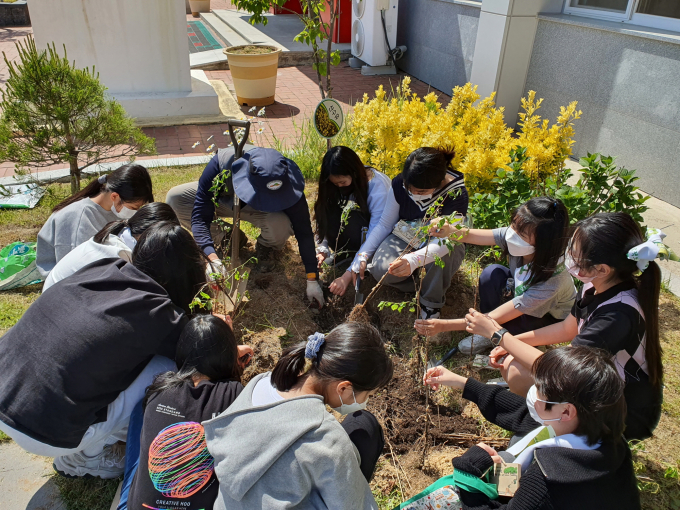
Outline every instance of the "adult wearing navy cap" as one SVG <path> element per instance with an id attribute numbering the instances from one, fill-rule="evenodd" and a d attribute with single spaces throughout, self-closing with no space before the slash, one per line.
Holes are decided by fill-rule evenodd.
<path id="1" fill-rule="evenodd" d="M 312 303 L 315 299 L 321 307 L 325 304 L 319 282 L 314 238 L 308 206 L 304 191 L 304 178 L 297 164 L 274 149 L 263 148 L 246 145 L 244 155 L 234 162 L 234 148 L 220 149 L 207 165 L 198 181 L 173 187 L 167 194 L 166 201 L 175 211 L 182 225 L 191 229 L 198 245 L 211 261 L 220 261 L 215 248 L 215 243 L 219 245 L 224 236 L 223 230 L 212 222 L 215 218 L 232 216 L 234 191 L 241 201 L 241 219 L 261 229 L 256 245 L 256 255 L 259 261 L 266 261 L 274 250 L 282 249 L 291 235 L 295 235 L 307 275 L 307 295 Z M 231 170 L 231 174 L 219 195 L 216 208 L 213 200 L 213 182 L 221 173 Z"/>

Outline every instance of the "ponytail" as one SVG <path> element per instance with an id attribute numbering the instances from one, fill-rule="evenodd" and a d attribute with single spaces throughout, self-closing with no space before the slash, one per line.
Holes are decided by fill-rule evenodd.
<path id="1" fill-rule="evenodd" d="M 176 225 L 180 225 L 179 221 L 172 207 L 165 203 L 159 202 L 153 202 L 138 210 L 130 219 L 110 222 L 93 237 L 94 241 L 99 244 L 103 244 L 109 235 L 118 235 L 126 228 L 130 228 L 131 235 L 136 238 L 142 235 L 151 226 L 163 221 L 167 221 Z"/>
<path id="2" fill-rule="evenodd" d="M 422 147 L 410 153 L 405 162 L 401 175 L 405 186 L 412 186 L 419 189 L 430 189 L 439 187 L 446 175 L 447 171 L 451 168 L 452 162 L 455 157 L 455 149 L 443 147 L 442 148 Z"/>
<path id="3" fill-rule="evenodd" d="M 53 209 L 53 213 L 65 208 L 69 205 L 85 198 L 92 198 L 104 192 L 117 192 L 123 202 L 138 202 L 149 203 L 154 201 L 151 179 L 146 168 L 137 164 L 128 164 L 118 168 L 109 174 L 104 174 L 95 179 L 84 188 L 60 203 Z"/>
<path id="4" fill-rule="evenodd" d="M 627 213 L 619 212 L 617 213 L 598 213 L 576 223 L 570 246 L 579 246 L 579 266 L 584 269 L 589 269 L 598 264 L 608 264 L 613 270 L 612 278 L 617 278 L 623 281 L 634 281 L 638 291 L 638 302 L 644 315 L 646 334 L 646 343 L 645 350 L 650 382 L 658 387 L 663 381 L 662 350 L 659 337 L 658 320 L 658 309 L 661 281 L 660 269 L 656 263 L 651 261 L 646 269 L 638 276 L 639 270 L 637 262 L 627 257 L 631 249 L 645 242 L 645 238 L 638 224 Z"/>
<path id="5" fill-rule="evenodd" d="M 223 320 L 213 315 L 196 315 L 185 326 L 178 340 L 175 355 L 175 360 L 179 368 L 177 372 L 168 371 L 157 376 L 147 390 L 143 402 L 145 408 L 152 396 L 172 388 L 177 388 L 199 376 L 204 376 L 213 381 L 222 381 L 226 380 L 239 381 L 242 374 L 242 370 L 238 363 L 238 354 L 237 343 L 232 328 Z"/>
<path id="6" fill-rule="evenodd" d="M 659 335 L 659 314 L 658 310 L 661 284 L 661 271 L 656 262 L 651 261 L 646 269 L 637 277 L 638 295 L 638 301 L 645 317 L 646 335 L 646 357 L 650 382 L 657 388 L 662 384 L 663 378 L 662 351 Z"/>
<path id="7" fill-rule="evenodd" d="M 309 369 L 303 374 L 312 376 L 322 384 L 345 380 L 351 382 L 355 391 L 370 391 L 384 386 L 391 380 L 393 372 L 392 362 L 385 349 L 384 343 L 377 329 L 369 324 L 349 322 L 340 325 L 330 332 L 318 349 Z M 308 342 L 302 342 L 285 350 L 274 368 L 271 378 L 273 385 L 280 391 L 288 391 L 297 384 L 306 364 L 305 353 Z"/>
<path id="8" fill-rule="evenodd" d="M 302 373 L 305 366 L 305 358 L 306 342 L 302 342 L 285 350 L 273 370 L 271 379 L 275 387 L 280 391 L 287 391 L 294 387 L 298 380 L 298 376 Z"/>

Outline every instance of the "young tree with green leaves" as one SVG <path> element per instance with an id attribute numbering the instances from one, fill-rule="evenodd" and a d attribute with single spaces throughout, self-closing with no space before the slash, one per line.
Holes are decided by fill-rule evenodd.
<path id="1" fill-rule="evenodd" d="M 155 141 L 147 136 L 137 127 L 118 102 L 106 95 L 106 88 L 99 80 L 99 76 L 94 69 L 79 69 L 68 60 L 65 47 L 63 57 L 57 53 L 54 44 L 46 50 L 38 50 L 33 38 L 29 37 L 24 43 L 17 43 L 19 62 L 10 62 L 3 51 L 3 56 L 9 70 L 9 77 L 0 102 L 0 160 L 15 162 L 18 169 L 28 170 L 68 162 L 70 169 L 72 193 L 80 189 L 81 172 L 87 166 L 114 159 L 156 153 Z"/>
<path id="2" fill-rule="evenodd" d="M 297 15 L 304 24 L 304 29 L 293 39 L 297 42 L 302 42 L 312 46 L 314 62 L 313 67 L 317 73 L 317 76 L 321 98 L 332 97 L 332 90 L 330 69 L 332 65 L 337 66 L 340 62 L 340 54 L 339 50 L 332 51 L 332 35 L 336 28 L 336 23 L 339 13 L 340 0 L 300 0 L 302 14 L 297 13 L 284 6 L 287 0 L 232 0 L 233 6 L 251 13 L 250 23 L 254 25 L 259 23 L 266 25 L 268 20 L 264 14 L 268 12 L 271 7 L 276 7 Z M 330 9 L 329 23 L 322 21 L 322 13 Z M 325 40 L 327 45 L 326 50 L 322 49 L 322 45 Z M 322 78 L 325 77 L 325 84 Z"/>

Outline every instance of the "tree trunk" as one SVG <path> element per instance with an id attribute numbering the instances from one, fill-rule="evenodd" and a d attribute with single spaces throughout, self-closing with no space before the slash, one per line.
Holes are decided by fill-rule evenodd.
<path id="1" fill-rule="evenodd" d="M 330 14 L 330 25 L 329 29 L 330 31 L 327 45 L 326 60 L 326 93 L 327 97 L 332 98 L 331 73 L 331 64 L 332 42 L 334 34 L 336 22 L 340 4 L 340 0 L 329 0 Z"/>
<path id="2" fill-rule="evenodd" d="M 71 184 L 71 193 L 74 194 L 80 191 L 81 181 L 81 171 L 78 165 L 77 158 L 71 158 L 69 161 L 70 168 Z"/>
<path id="3" fill-rule="evenodd" d="M 318 51 L 318 47 L 316 37 L 312 42 L 314 61 L 316 65 L 317 78 L 318 82 L 321 99 L 323 100 L 325 97 L 321 74 L 319 68 L 320 61 Z M 311 0 L 306 0 L 307 8 L 307 15 L 310 20 L 312 20 L 314 15 L 313 8 L 312 10 Z"/>

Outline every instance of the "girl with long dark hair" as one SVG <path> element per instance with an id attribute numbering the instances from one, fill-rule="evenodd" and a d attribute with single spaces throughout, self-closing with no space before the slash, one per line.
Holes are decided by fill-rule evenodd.
<path id="1" fill-rule="evenodd" d="M 25 450 L 37 455 L 54 457 L 54 465 L 58 473 L 71 477 L 88 476 L 115 478 L 123 473 L 123 455 L 115 444 L 126 439 L 126 430 L 131 412 L 156 374 L 176 369 L 173 361 L 179 336 L 188 319 L 191 301 L 206 282 L 204 257 L 189 232 L 173 222 L 161 222 L 147 229 L 141 236 L 132 253 L 132 263 L 120 258 L 107 258 L 96 261 L 57 283 L 34 302 L 17 323 L 4 335 L 0 344 L 0 428 Z"/>
<path id="2" fill-rule="evenodd" d="M 422 147 L 414 151 L 407 157 L 401 174 L 394 178 L 380 221 L 368 238 L 362 250 L 364 256 L 357 271 L 353 270 L 353 278 L 363 278 L 366 267 L 377 281 L 389 273 L 382 282 L 405 292 L 412 292 L 416 290 L 417 268 L 426 266 L 426 275 L 422 282 L 420 296 L 421 319 L 439 318 L 452 277 L 462 263 L 465 250 L 461 243 L 451 251 L 437 239 L 424 246 L 418 246 L 399 260 L 399 256 L 409 245 L 395 228 L 406 229 L 419 227 L 430 220 L 427 216 L 430 209 L 441 199 L 438 214 L 447 216 L 456 213 L 465 217 L 468 207 L 468 197 L 463 175 L 451 167 L 454 151 L 442 148 Z M 443 266 L 435 264 L 436 256 L 443 262 Z M 368 268 L 366 260 L 372 256 L 372 260 Z M 399 224 L 402 219 L 409 225 Z"/>
<path id="3" fill-rule="evenodd" d="M 467 229 L 447 224 L 440 228 L 438 219 L 433 220 L 431 234 L 436 237 L 453 239 L 470 244 L 501 247 L 509 262 L 509 268 L 499 264 L 488 265 L 482 272 L 479 278 L 480 311 L 504 326 L 511 334 L 519 334 L 559 322 L 569 315 L 577 293 L 571 276 L 565 268 L 564 255 L 569 236 L 569 218 L 567 209 L 560 200 L 549 197 L 536 197 L 523 204 L 513 212 L 510 226 L 494 229 Z M 432 319 L 416 321 L 415 328 L 421 334 L 432 336 L 445 331 L 464 331 L 466 327 L 465 319 Z M 480 336 L 464 338 L 459 344 L 459 350 L 465 354 L 476 354 L 491 348 L 490 339 Z"/>
<path id="4" fill-rule="evenodd" d="M 119 220 L 108 224 L 90 239 L 76 247 L 62 258 L 55 266 L 49 274 L 43 287 L 43 292 L 59 281 L 71 275 L 80 269 L 93 262 L 104 258 L 116 257 L 132 261 L 132 252 L 139 238 L 148 228 L 162 221 L 169 221 L 179 226 L 179 221 L 173 209 L 167 204 L 160 202 L 152 202 L 139 210 L 128 220 Z"/>
<path id="5" fill-rule="evenodd" d="M 331 257 L 335 263 L 355 254 L 352 264 L 345 273 L 330 284 L 330 292 L 342 296 L 352 281 L 351 270 L 358 272 L 359 265 L 366 255 L 361 255 L 364 241 L 379 222 L 390 186 L 390 181 L 388 177 L 374 168 L 366 167 L 356 153 L 348 147 L 337 146 L 330 149 L 324 156 L 319 177 L 318 197 L 314 206 L 315 234 L 318 244 L 316 249 L 319 266 Z"/>
<path id="6" fill-rule="evenodd" d="M 252 380 L 228 410 L 217 418 L 203 423 L 209 450 L 215 460 L 215 471 L 221 488 L 214 508 L 235 510 L 261 508 L 264 500 L 269 510 L 292 508 L 337 508 L 378 509 L 368 483 L 384 446 L 381 427 L 373 415 L 364 410 L 370 396 L 391 380 L 393 367 L 379 332 L 370 324 L 344 323 L 326 335 L 316 333 L 303 342 L 285 350 L 271 373 L 260 374 Z M 326 404 L 346 417 L 340 425 L 326 409 Z"/>
<path id="7" fill-rule="evenodd" d="M 85 188 L 63 201 L 53 209 L 53 213 L 39 232 L 37 242 L 36 265 L 44 278 L 63 257 L 77 246 L 91 238 L 108 223 L 119 220 L 130 219 L 143 205 L 154 201 L 151 179 L 146 168 L 137 164 L 127 164 L 108 174 L 104 174 L 93 180 Z"/>
<path id="8" fill-rule="evenodd" d="M 653 233 L 647 241 L 638 225 L 627 213 L 599 213 L 578 222 L 567 249 L 565 265 L 570 274 L 584 283 L 581 294 L 575 303 L 570 314 L 564 321 L 533 331 L 514 336 L 496 322 L 473 310 L 465 319 L 470 323 L 466 331 L 490 337 L 496 346 L 491 355 L 492 365 L 500 369 L 511 390 L 521 395 L 525 394 L 533 383 L 530 368 L 535 359 L 544 354 L 534 346 L 548 345 L 569 342 L 575 346 L 591 346 L 607 350 L 613 359 L 619 374 L 625 383 L 625 396 L 628 408 L 625 436 L 629 439 L 644 439 L 650 437 L 660 418 L 662 399 L 663 366 L 658 324 L 658 308 L 661 278 L 659 266 L 653 261 L 661 251 L 663 233 Z"/>
<path id="9" fill-rule="evenodd" d="M 254 351 L 249 346 L 237 345 L 230 316 L 223 319 L 213 315 L 198 315 L 188 322 L 178 340 L 175 361 L 179 369 L 158 375 L 133 413 L 128 430 L 125 473 L 118 510 L 153 507 L 158 499 L 166 500 L 165 505 L 196 508 L 212 508 L 218 493 L 218 484 L 214 474 L 212 458 L 208 451 L 201 422 L 215 417 L 225 411 L 242 391 L 241 376 Z"/>

